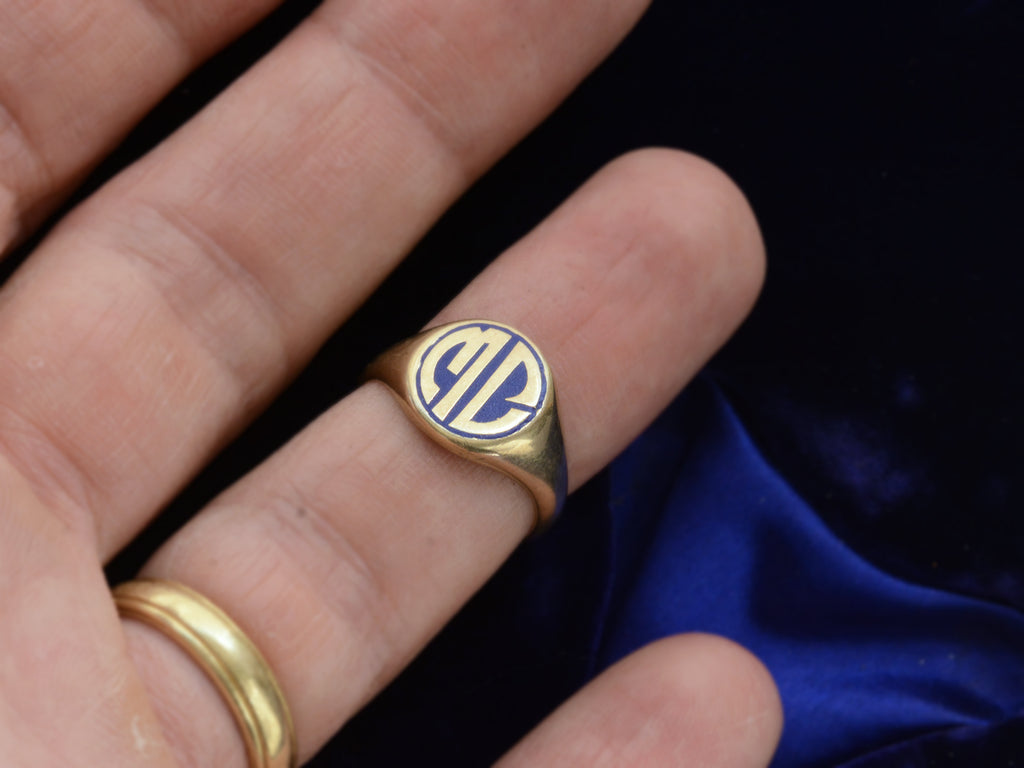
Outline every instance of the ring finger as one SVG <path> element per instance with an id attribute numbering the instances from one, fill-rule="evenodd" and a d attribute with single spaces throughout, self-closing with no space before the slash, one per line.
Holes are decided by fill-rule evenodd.
<path id="1" fill-rule="evenodd" d="M 522 487 L 501 475 L 459 459 L 421 435 L 380 385 L 373 383 L 350 395 L 244 480 L 224 494 L 156 554 L 145 575 L 186 582 L 226 609 L 265 653 L 292 705 L 303 760 L 311 756 L 340 725 L 392 678 L 502 562 L 530 529 L 533 503 Z M 762 279 L 762 250 L 756 226 L 740 193 L 718 170 L 689 156 L 657 150 L 628 156 L 600 173 L 545 223 L 492 265 L 443 312 L 440 321 L 482 316 L 514 324 L 539 344 L 555 370 L 572 489 L 592 476 L 642 429 L 729 335 L 750 306 Z M 174 646 L 152 630 L 128 622 L 129 644 L 167 735 L 184 764 L 242 765 L 242 744 L 215 690 Z"/>

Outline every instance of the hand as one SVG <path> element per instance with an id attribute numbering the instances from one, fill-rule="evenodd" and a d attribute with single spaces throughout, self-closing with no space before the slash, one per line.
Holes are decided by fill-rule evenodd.
<path id="1" fill-rule="evenodd" d="M 615 44 L 642 10 L 640 0 L 576 2 L 327 0 L 305 23 L 193 120 L 68 215 L 4 287 L 0 312 L 0 753 L 10 766 L 244 766 L 242 743 L 227 708 L 200 670 L 160 633 L 117 617 L 102 567 L 288 381 L 466 186 L 551 108 Z M 212 504 L 161 548 L 143 573 L 188 583 L 230 613 L 268 658 L 292 707 L 303 761 L 393 677 L 505 559 L 531 528 L 533 503 L 522 487 L 492 471 L 458 459 L 420 434 L 380 385 L 372 382 L 348 396 Z M 486 315 L 516 325 L 538 342 L 556 373 L 572 488 L 604 466 L 656 415 L 741 321 L 761 283 L 763 246 L 744 198 L 718 170 L 681 152 L 649 151 L 615 161 L 453 299 L 438 321 Z M 25 236 L 98 158 L 185 72 L 271 8 L 272 0 L 14 2 L 0 7 L 0 249 Z M 724 640 L 693 636 L 659 642 L 612 668 L 562 707 L 504 758 L 503 765 L 764 766 L 777 738 L 781 715 L 772 683 L 757 661 Z"/>

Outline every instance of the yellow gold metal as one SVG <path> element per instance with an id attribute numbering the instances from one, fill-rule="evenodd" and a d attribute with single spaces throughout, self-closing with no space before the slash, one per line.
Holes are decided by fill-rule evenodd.
<path id="1" fill-rule="evenodd" d="M 567 484 L 566 462 L 550 368 L 533 343 L 512 327 L 489 320 L 466 320 L 429 329 L 385 351 L 368 368 L 364 378 L 379 380 L 386 384 L 416 425 L 430 437 L 458 455 L 500 471 L 521 483 L 533 496 L 536 507 L 535 529 L 543 528 L 555 518 L 564 502 Z M 501 415 L 486 421 L 473 420 L 492 402 L 505 407 Z M 501 392 L 512 377 L 523 384 Z M 436 377 L 447 377 L 448 390 L 437 385 Z"/>
<path id="2" fill-rule="evenodd" d="M 183 585 L 172 581 L 142 579 L 121 584 L 112 591 L 119 613 L 124 617 L 137 620 L 159 630 L 183 649 L 203 670 L 216 686 L 230 707 L 244 739 L 251 768 L 294 768 L 298 765 L 294 727 L 288 706 L 269 666 L 259 651 L 231 618 L 205 597 Z"/>

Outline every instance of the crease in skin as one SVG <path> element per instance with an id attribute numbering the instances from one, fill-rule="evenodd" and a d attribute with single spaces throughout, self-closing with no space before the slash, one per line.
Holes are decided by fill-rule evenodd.
<path id="1" fill-rule="evenodd" d="M 7 255 L 10 244 L 17 239 L 20 231 L 15 205 L 15 195 L 8 187 L 0 184 L 0 257 Z"/>
<path id="2" fill-rule="evenodd" d="M 22 201 L 35 199 L 39 192 L 56 187 L 56 176 L 41 149 L 33 140 L 25 122 L 4 91 L 4 84 L 0 80 L 0 257 L 6 256 L 12 246 L 21 241 L 40 216 L 31 203 L 26 209 Z M 38 204 L 46 204 L 46 199 L 34 201 Z"/>
<path id="3" fill-rule="evenodd" d="M 13 179 L 22 178 L 21 167 L 24 163 L 25 155 L 29 152 L 24 135 L 13 115 L 0 97 L 0 167 L 10 179 L 6 181 L 0 176 L 0 256 L 6 255 L 11 244 L 19 238 L 22 229 L 19 215 L 17 190 L 13 186 Z"/>
<path id="4" fill-rule="evenodd" d="M 36 497 L 62 526 L 72 531 L 94 549 L 98 546 L 98 531 L 93 516 L 87 512 L 91 491 L 84 479 L 82 468 L 68 452 L 40 425 L 0 400 L 0 477 L 8 470 L 29 484 Z M 0 354 L 0 365 L 6 362 L 4 356 Z"/>
<path id="5" fill-rule="evenodd" d="M 210 359 L 236 381 L 240 399 L 247 409 L 255 408 L 269 396 L 266 380 L 281 380 L 287 371 L 296 369 L 301 362 L 290 348 L 284 323 L 286 309 L 252 266 L 218 238 L 216 233 L 199 223 L 186 212 L 172 205 L 139 201 L 137 227 L 163 233 L 163 240 L 177 247 L 179 254 L 196 254 L 194 259 L 179 256 L 169 257 L 159 248 L 145 248 L 142 243 L 124 243 L 116 250 L 141 269 L 144 279 L 154 287 L 161 300 L 197 344 L 208 352 Z M 232 349 L 216 343 L 218 339 L 214 323 L 222 320 L 209 312 L 208 307 L 194 304 L 198 291 L 188 289 L 186 277 L 191 277 L 201 273 L 203 283 L 217 285 L 217 295 L 209 297 L 207 305 L 243 307 L 254 331 L 245 345 L 237 336 L 233 341 L 236 346 L 252 346 L 258 341 L 265 345 L 261 360 L 278 360 L 273 375 L 255 375 L 233 359 Z"/>
<path id="6" fill-rule="evenodd" d="M 186 52 L 189 58 L 195 61 L 199 60 L 203 53 L 201 47 L 190 37 L 175 11 L 180 15 L 180 8 L 174 8 L 178 3 L 171 3 L 170 7 L 160 0 L 136 0 L 139 6 L 172 45 L 182 51 Z"/>
<path id="7" fill-rule="evenodd" d="M 385 47 L 378 51 L 370 51 L 358 38 L 346 34 L 345 28 L 330 20 L 329 14 L 318 13 L 309 18 L 310 26 L 319 26 L 329 36 L 343 46 L 372 81 L 394 96 L 417 121 L 425 127 L 447 159 L 460 169 L 463 183 L 469 184 L 476 174 L 464 167 L 461 158 L 465 150 L 464 143 L 459 140 L 444 112 L 428 95 L 424 84 L 415 82 L 401 72 L 401 67 L 387 60 L 395 52 Z M 442 37 L 441 43 L 447 45 L 449 41 Z"/>

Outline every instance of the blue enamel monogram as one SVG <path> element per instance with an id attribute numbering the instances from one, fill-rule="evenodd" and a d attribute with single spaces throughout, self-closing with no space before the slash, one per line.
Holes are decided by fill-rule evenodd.
<path id="1" fill-rule="evenodd" d="M 447 431 L 463 437 L 486 439 L 506 437 L 519 431 L 532 421 L 546 400 L 548 384 L 544 363 L 535 348 L 521 335 L 504 327 L 489 323 L 471 322 L 450 329 L 428 347 L 421 355 L 416 373 L 416 395 L 425 413 L 438 425 Z"/>

